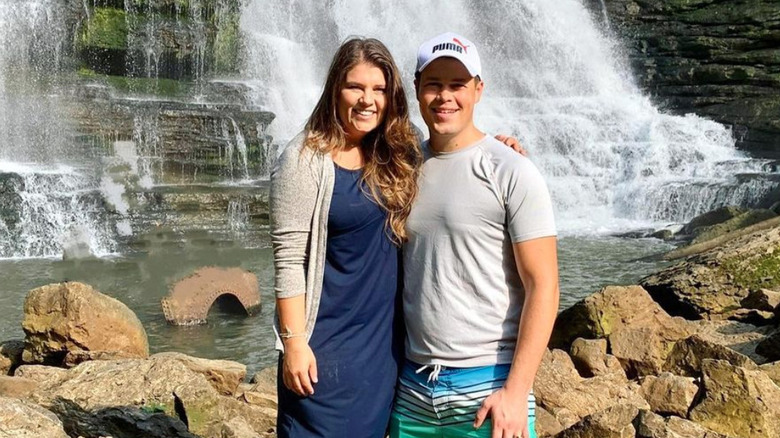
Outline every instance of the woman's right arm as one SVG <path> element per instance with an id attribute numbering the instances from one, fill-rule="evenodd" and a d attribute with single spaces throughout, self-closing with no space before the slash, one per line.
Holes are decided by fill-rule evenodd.
<path id="1" fill-rule="evenodd" d="M 309 155 L 300 153 L 300 136 L 289 144 L 277 161 L 271 175 L 270 205 L 271 237 L 274 252 L 275 290 L 281 335 L 284 347 L 282 375 L 285 386 L 302 397 L 313 393 L 313 383 L 317 382 L 316 360 L 308 342 L 305 309 L 306 279 L 306 264 L 309 257 L 307 251 L 318 190 L 318 175 L 312 169 Z"/>

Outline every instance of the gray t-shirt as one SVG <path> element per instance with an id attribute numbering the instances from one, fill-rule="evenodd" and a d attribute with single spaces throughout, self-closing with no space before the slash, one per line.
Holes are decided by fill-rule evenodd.
<path id="1" fill-rule="evenodd" d="M 404 311 L 407 330 L 406 347 L 407 359 L 418 363 L 460 367 L 484 366 L 512 362 L 523 301 L 523 287 L 515 264 L 512 243 L 556 235 L 551 200 L 544 180 L 532 162 L 488 135 L 472 145 L 450 153 L 433 154 L 426 141 L 423 145 L 425 160 L 419 182 L 420 190 L 406 225 L 409 239 L 404 248 Z"/>

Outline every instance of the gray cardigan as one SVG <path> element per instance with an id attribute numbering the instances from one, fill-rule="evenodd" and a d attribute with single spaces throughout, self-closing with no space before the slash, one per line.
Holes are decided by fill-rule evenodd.
<path id="1" fill-rule="evenodd" d="M 275 281 L 275 294 L 277 298 L 287 298 L 305 294 L 305 311 L 307 340 L 311 336 L 317 315 L 322 289 L 326 250 L 328 214 L 335 180 L 334 166 L 330 154 L 317 153 L 303 146 L 306 135 L 301 133 L 288 143 L 272 170 L 270 190 L 270 233 L 274 255 Z M 275 316 L 276 349 L 283 352 L 283 344 L 279 338 L 280 326 L 277 312 Z"/>

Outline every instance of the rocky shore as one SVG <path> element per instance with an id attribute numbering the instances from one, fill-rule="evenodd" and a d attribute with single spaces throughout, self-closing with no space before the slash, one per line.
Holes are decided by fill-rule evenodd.
<path id="1" fill-rule="evenodd" d="M 780 438 L 780 222 L 775 216 L 755 222 L 749 219 L 734 227 L 723 225 L 747 212 L 731 208 L 716 211 L 695 219 L 676 233 L 690 242 L 715 228 L 724 231 L 687 247 L 691 254 L 677 259 L 669 267 L 641 280 L 639 285 L 605 287 L 561 313 L 535 383 L 537 432 L 540 437 L 573 438 L 723 438 Z M 172 352 L 150 355 L 144 329 L 133 313 L 123 304 L 80 283 L 62 283 L 31 290 L 25 302 L 23 328 L 27 338 L 0 343 L 0 385 L 0 434 L 28 437 L 269 437 L 273 436 L 276 411 L 275 369 L 266 369 L 247 381 L 246 365 L 231 361 L 202 359 Z M 697 251 L 695 246 L 715 240 L 711 247 Z"/>

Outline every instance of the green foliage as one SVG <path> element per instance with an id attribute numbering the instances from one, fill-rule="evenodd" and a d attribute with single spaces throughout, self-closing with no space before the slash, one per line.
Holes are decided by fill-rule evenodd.
<path id="1" fill-rule="evenodd" d="M 239 18 L 238 14 L 230 14 L 228 19 L 224 22 L 220 23 L 215 36 L 213 45 L 214 61 L 214 69 L 218 72 L 236 72 L 239 68 L 241 45 L 241 36 L 239 26 Z"/>
<path id="2" fill-rule="evenodd" d="M 90 47 L 108 49 L 116 49 L 121 50 L 126 48 L 127 42 L 128 29 L 125 10 L 103 7 L 97 7 L 92 12 L 91 17 L 83 27 L 80 36 L 79 43 L 82 48 Z"/>
<path id="3" fill-rule="evenodd" d="M 143 405 L 140 409 L 145 412 L 150 414 L 159 413 L 167 413 L 166 409 L 166 405 L 163 403 L 158 403 L 153 401 L 147 404 Z"/>

